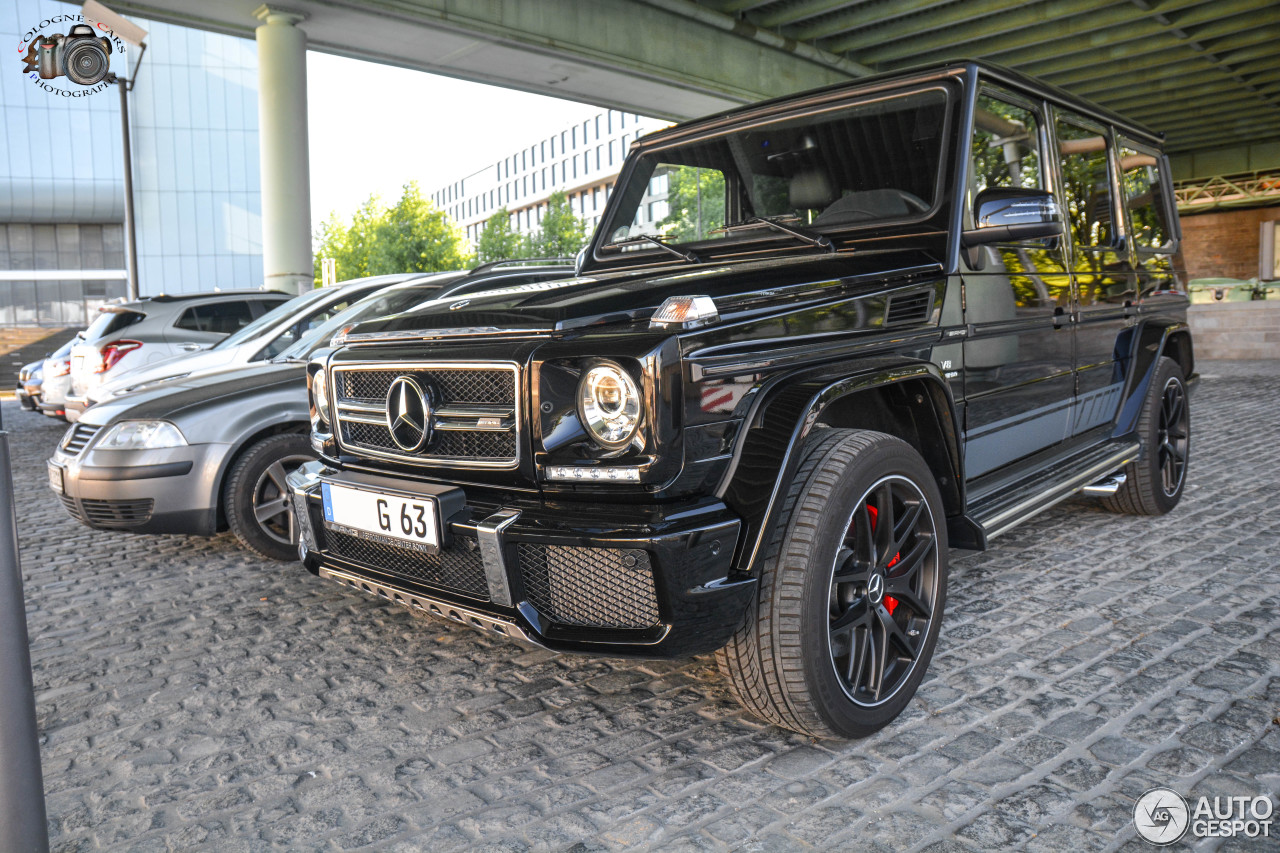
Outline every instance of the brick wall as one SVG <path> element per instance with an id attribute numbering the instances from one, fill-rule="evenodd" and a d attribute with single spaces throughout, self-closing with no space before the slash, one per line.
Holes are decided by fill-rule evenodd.
<path id="1" fill-rule="evenodd" d="M 1182 254 L 1189 278 L 1224 277 L 1247 279 L 1258 276 L 1260 223 L 1267 221 L 1280 220 L 1280 206 L 1259 209 L 1233 210 L 1181 216 L 1181 224 L 1183 233 Z"/>

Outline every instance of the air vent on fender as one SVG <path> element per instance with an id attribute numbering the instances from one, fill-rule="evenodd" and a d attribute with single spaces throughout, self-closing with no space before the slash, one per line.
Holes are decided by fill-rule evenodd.
<path id="1" fill-rule="evenodd" d="M 927 289 L 891 296 L 886 305 L 884 321 L 883 325 L 887 327 L 921 323 L 927 321 L 933 308 L 934 293 L 933 289 Z"/>

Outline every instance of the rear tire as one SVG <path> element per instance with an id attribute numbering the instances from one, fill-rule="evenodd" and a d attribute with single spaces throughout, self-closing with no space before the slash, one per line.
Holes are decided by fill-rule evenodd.
<path id="1" fill-rule="evenodd" d="M 908 705 L 925 673 L 935 647 L 945 604 L 947 576 L 947 539 L 942 500 L 930 468 L 910 445 L 885 433 L 823 428 L 807 439 L 800 466 L 762 560 L 759 591 L 743 625 L 716 659 L 739 701 L 754 714 L 776 725 L 815 737 L 864 738 L 890 723 Z"/>
<path id="2" fill-rule="evenodd" d="M 246 450 L 234 464 L 226 480 L 223 497 L 225 512 L 230 529 L 244 546 L 265 557 L 278 560 L 297 560 L 297 532 L 289 502 L 285 476 L 288 471 L 316 458 L 307 436 L 296 434 L 279 434 L 261 440 Z"/>
<path id="3" fill-rule="evenodd" d="M 1113 512 L 1142 515 L 1162 515 L 1173 509 L 1180 500 L 1184 488 L 1191 447 L 1188 395 L 1182 371 L 1177 362 L 1167 357 L 1161 357 L 1158 361 L 1145 397 L 1137 429 L 1142 448 L 1139 458 L 1127 464 L 1123 470 L 1126 481 L 1113 496 L 1102 499 L 1103 505 Z"/>

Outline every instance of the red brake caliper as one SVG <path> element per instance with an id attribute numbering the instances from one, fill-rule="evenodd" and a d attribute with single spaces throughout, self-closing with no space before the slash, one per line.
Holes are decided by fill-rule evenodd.
<path id="1" fill-rule="evenodd" d="M 891 596 L 886 595 L 883 600 L 886 609 L 891 616 L 899 603 L 897 599 Z M 875 507 L 868 504 L 867 509 L 870 521 L 871 528 L 874 534 L 877 523 L 878 511 Z M 900 552 L 887 564 L 886 568 L 891 568 L 900 560 Z"/>

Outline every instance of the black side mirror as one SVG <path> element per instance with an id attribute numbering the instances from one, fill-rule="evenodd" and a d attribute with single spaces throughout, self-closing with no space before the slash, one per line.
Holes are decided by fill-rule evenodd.
<path id="1" fill-rule="evenodd" d="M 962 241 L 965 247 L 1057 238 L 1065 233 L 1062 213 L 1052 194 L 1046 191 L 1016 188 L 990 188 L 980 192 L 974 200 L 975 229 L 963 232 Z"/>

